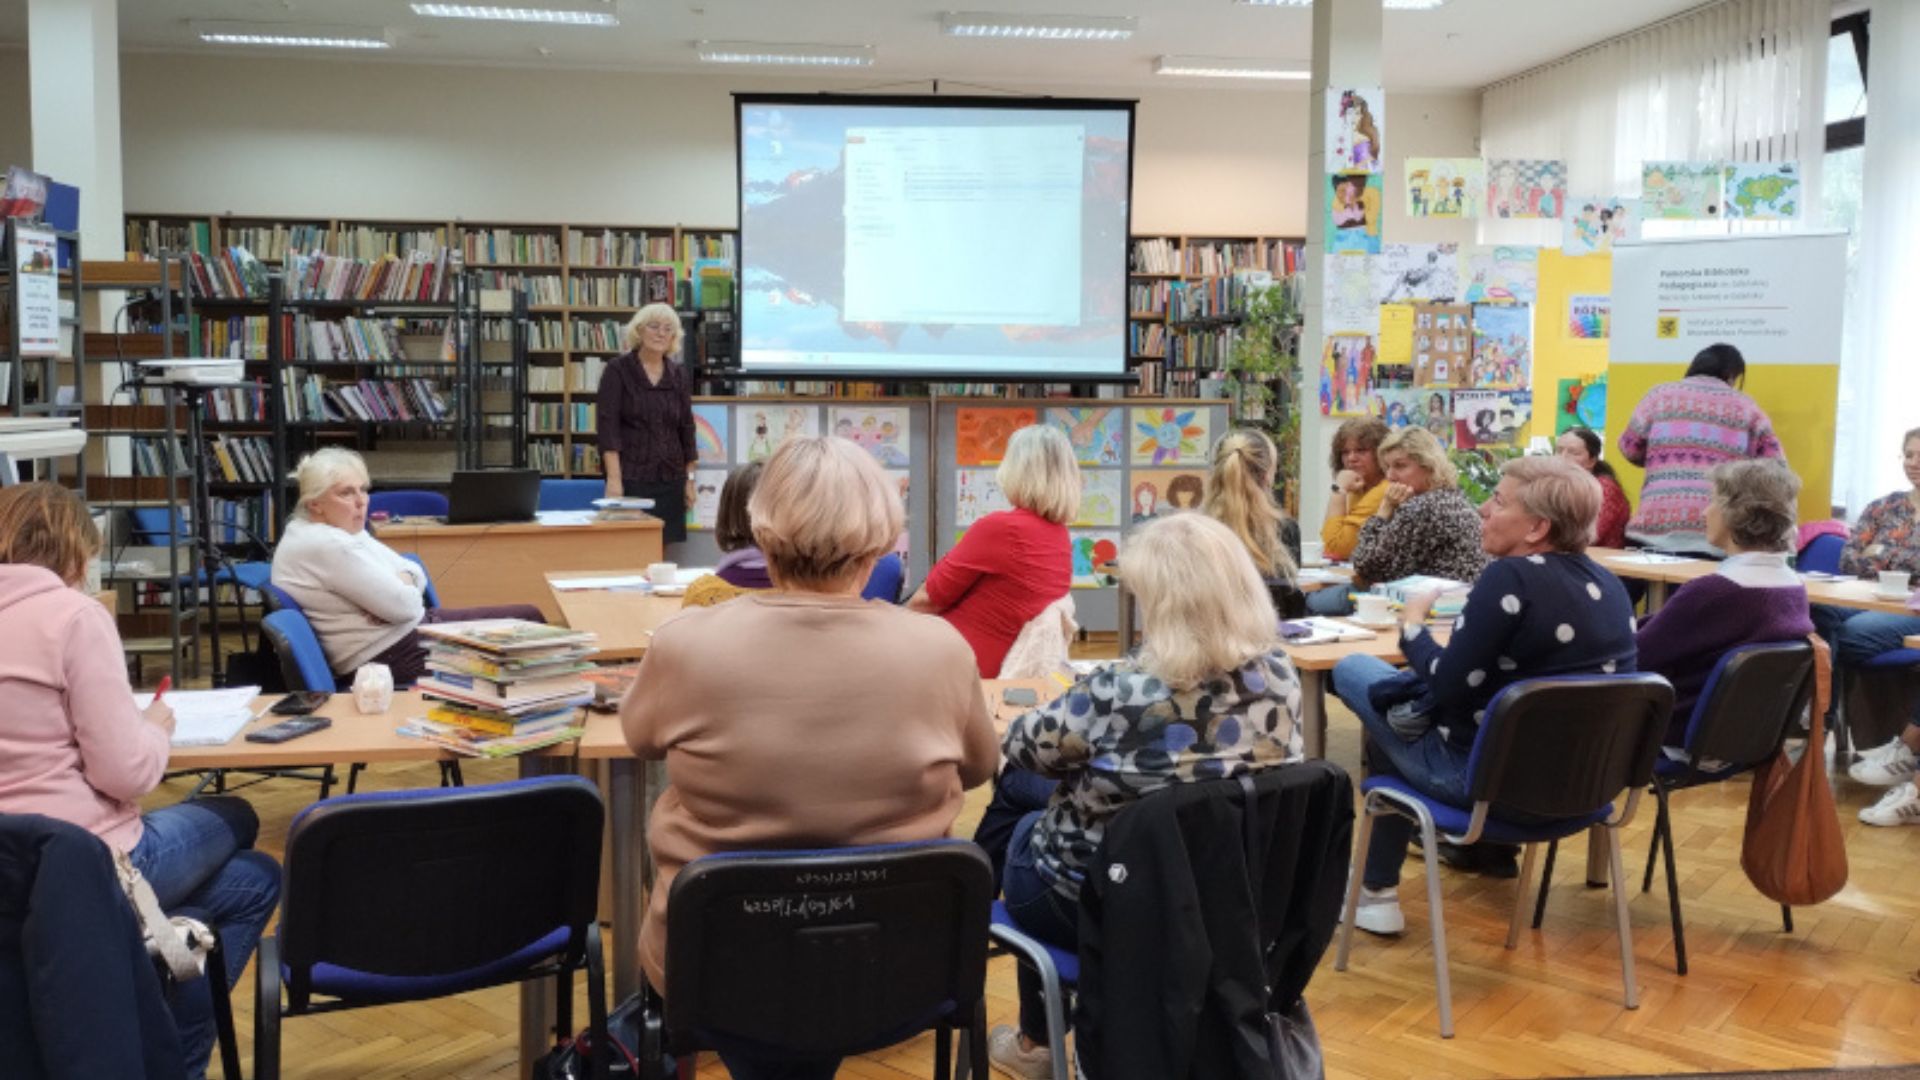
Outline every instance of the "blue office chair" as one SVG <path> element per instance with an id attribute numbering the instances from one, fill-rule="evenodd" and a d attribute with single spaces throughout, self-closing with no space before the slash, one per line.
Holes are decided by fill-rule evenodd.
<path id="1" fill-rule="evenodd" d="M 1365 812 L 1353 865 L 1364 865 L 1375 817 L 1393 812 L 1418 824 L 1425 858 L 1441 1035 L 1454 1036 L 1437 850 L 1441 840 L 1464 846 L 1483 840 L 1525 846 L 1506 945 L 1510 950 L 1517 945 L 1539 844 L 1578 834 L 1598 824 L 1606 827 L 1626 1008 L 1639 1007 L 1619 836 L 1633 815 L 1642 790 L 1650 783 L 1672 706 L 1673 688 L 1656 674 L 1574 676 L 1525 680 L 1503 687 L 1489 704 L 1469 756 L 1467 786 L 1471 806 L 1453 806 L 1422 793 L 1398 776 L 1380 775 L 1364 780 Z M 1335 969 L 1346 970 L 1363 874 L 1350 874 Z M 1613 801 L 1623 789 L 1630 793 L 1617 814 Z"/>
<path id="2" fill-rule="evenodd" d="M 905 575 L 905 570 L 900 554 L 890 551 L 877 561 L 864 587 L 861 595 L 863 600 L 881 600 L 891 604 L 898 604 Z"/>
<path id="3" fill-rule="evenodd" d="M 842 1057 L 893 1045 L 929 1028 L 935 1030 L 935 1077 L 951 1077 L 951 1032 L 966 1031 L 968 1060 L 977 1076 L 986 1070 L 984 983 L 992 870 L 983 851 L 969 841 L 939 840 L 834 850 L 724 853 L 695 860 L 678 873 L 669 892 L 666 1001 L 643 984 L 642 1061 L 645 1075 L 663 1075 L 665 1053 L 684 1055 L 725 1044 L 764 1047 L 795 1059 Z"/>
<path id="4" fill-rule="evenodd" d="M 1801 549 L 1796 560 L 1796 566 L 1801 572 L 1840 573 L 1840 558 L 1846 542 L 1844 537 L 1830 533 L 1817 536 Z"/>
<path id="5" fill-rule="evenodd" d="M 371 492 L 368 503 L 368 515 L 383 512 L 393 517 L 445 517 L 448 512 L 448 498 L 442 493 L 420 490 Z"/>
<path id="6" fill-rule="evenodd" d="M 276 934 L 262 938 L 257 965 L 254 1078 L 278 1080 L 281 1021 L 290 1017 L 450 996 L 487 987 L 542 978 L 555 979 L 559 1030 L 571 1032 L 573 973 L 585 970 L 593 1046 L 607 1046 L 605 984 L 597 909 L 604 807 L 595 785 L 581 777 L 557 775 L 454 790 L 401 791 L 337 797 L 314 804 L 295 818 L 286 839 L 284 904 Z M 595 1054 L 594 1076 L 605 1080 L 608 1055 Z"/>
<path id="7" fill-rule="evenodd" d="M 605 481 L 596 479 L 541 479 L 537 506 L 538 510 L 582 510 L 593 509 L 592 502 L 605 494 Z"/>
<path id="8" fill-rule="evenodd" d="M 265 598 L 269 613 L 280 611 L 292 611 L 304 615 L 304 609 L 294 597 L 269 579 L 267 582 L 263 583 L 260 590 Z"/>

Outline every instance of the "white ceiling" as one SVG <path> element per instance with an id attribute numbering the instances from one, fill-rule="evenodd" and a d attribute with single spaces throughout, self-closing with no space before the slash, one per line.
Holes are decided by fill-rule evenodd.
<path id="1" fill-rule="evenodd" d="M 190 20 L 232 20 L 387 27 L 396 47 L 375 57 L 355 52 L 352 58 L 388 62 L 422 61 L 713 73 L 729 69 L 695 62 L 691 44 L 698 39 L 875 45 L 875 67 L 818 73 L 795 68 L 761 69 L 827 78 L 846 86 L 929 78 L 982 84 L 1135 87 L 1218 84 L 1220 80 L 1175 79 L 1151 75 L 1152 61 L 1160 53 L 1308 61 L 1311 45 L 1311 15 L 1304 9 L 1254 7 L 1213 0 L 612 0 L 623 25 L 611 30 L 433 19 L 414 15 L 405 0 L 119 0 L 122 48 L 221 52 L 233 47 L 200 45 L 189 30 Z M 1700 4 L 1700 0 L 1451 0 L 1438 11 L 1385 13 L 1386 85 L 1395 90 L 1472 89 Z M 939 14 L 952 9 L 1039 14 L 1137 15 L 1140 28 L 1131 40 L 1116 43 L 1014 42 L 948 38 L 939 33 Z M 0 41 L 25 39 L 25 3 L 0 0 Z M 548 6 L 599 6 L 606 0 L 525 0 Z"/>

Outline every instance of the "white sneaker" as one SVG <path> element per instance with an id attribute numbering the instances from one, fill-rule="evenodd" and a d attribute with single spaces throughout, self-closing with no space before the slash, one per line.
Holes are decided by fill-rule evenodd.
<path id="1" fill-rule="evenodd" d="M 1405 919 L 1398 902 L 1397 887 L 1377 890 L 1363 886 L 1360 892 L 1354 922 L 1356 928 L 1375 935 L 1390 936 L 1401 934 L 1405 929 Z"/>
<path id="2" fill-rule="evenodd" d="M 1916 770 L 1916 755 L 1898 736 L 1891 741 L 1869 751 L 1849 767 L 1849 776 L 1857 782 L 1868 785 L 1885 787 L 1903 783 L 1912 779 Z"/>
<path id="3" fill-rule="evenodd" d="M 1859 810 L 1859 819 L 1868 825 L 1881 826 L 1920 825 L 1920 791 L 1910 782 L 1889 789 L 1875 805 Z"/>
<path id="4" fill-rule="evenodd" d="M 1052 1080 L 1052 1062 L 1050 1048 L 1040 1044 L 1030 1050 L 1021 1048 L 1017 1030 L 1011 1026 L 999 1025 L 990 1032 L 988 1050 L 989 1063 L 992 1067 L 1022 1080 Z"/>

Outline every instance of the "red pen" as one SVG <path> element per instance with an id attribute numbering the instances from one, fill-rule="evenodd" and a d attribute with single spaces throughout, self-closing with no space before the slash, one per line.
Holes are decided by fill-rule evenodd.
<path id="1" fill-rule="evenodd" d="M 155 692 L 153 698 L 153 702 L 159 702 L 164 694 L 170 690 L 172 684 L 171 675 L 166 675 L 162 680 Z"/>

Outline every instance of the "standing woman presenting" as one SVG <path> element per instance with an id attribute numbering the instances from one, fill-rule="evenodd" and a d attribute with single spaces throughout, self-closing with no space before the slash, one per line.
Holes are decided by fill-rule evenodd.
<path id="1" fill-rule="evenodd" d="M 684 331 L 673 307 L 655 302 L 640 309 L 627 326 L 622 340 L 626 351 L 606 367 L 599 388 L 597 402 L 597 436 L 605 474 L 607 497 L 639 497 L 653 500 L 652 514 L 664 522 L 663 543 L 673 546 L 686 540 L 685 517 L 693 498 L 694 471 L 697 459 L 691 398 L 691 377 L 684 365 L 669 358 L 680 352 Z"/>

